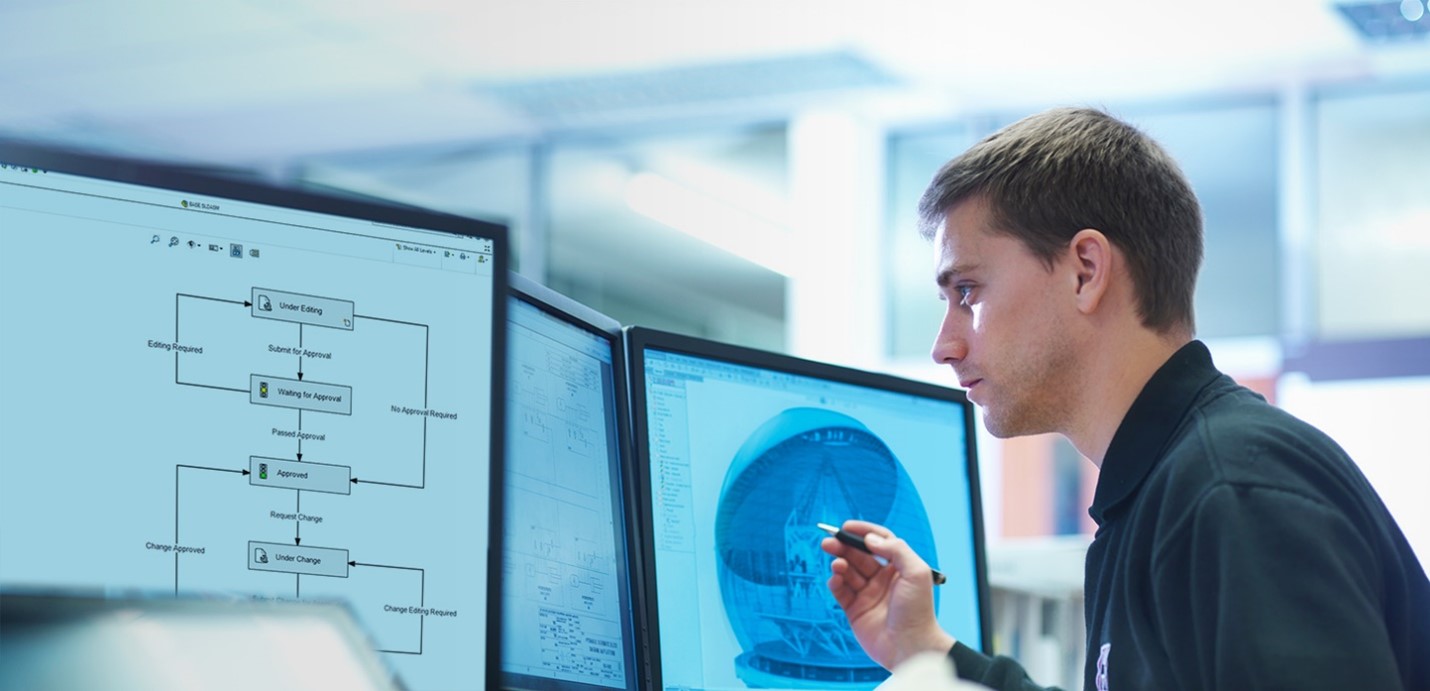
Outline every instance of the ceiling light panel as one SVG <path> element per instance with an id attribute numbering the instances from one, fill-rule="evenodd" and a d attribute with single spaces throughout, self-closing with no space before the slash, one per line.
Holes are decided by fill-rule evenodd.
<path id="1" fill-rule="evenodd" d="M 1413 41 L 1425 41 L 1430 32 L 1430 12 L 1427 8 L 1425 0 L 1385 0 L 1376 2 L 1339 3 L 1334 6 L 1350 23 L 1362 39 L 1374 43 L 1397 43 Z"/>

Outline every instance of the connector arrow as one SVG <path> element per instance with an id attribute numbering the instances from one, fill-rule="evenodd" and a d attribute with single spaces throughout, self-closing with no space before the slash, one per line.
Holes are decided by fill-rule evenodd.
<path id="1" fill-rule="evenodd" d="M 352 477 L 351 483 L 356 484 L 360 482 L 364 484 L 369 484 L 416 489 L 425 489 L 423 486 L 385 482 L 369 480 L 360 480 L 356 477 Z"/>

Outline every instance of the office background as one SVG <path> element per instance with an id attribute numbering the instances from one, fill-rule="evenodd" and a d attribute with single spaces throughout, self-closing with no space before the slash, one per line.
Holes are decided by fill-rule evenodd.
<path id="1" fill-rule="evenodd" d="M 1430 12 L 1422 0 L 1335 3 L 1322 0 L 1230 0 L 1169 4 L 1108 0 L 1054 3 L 737 1 L 499 2 L 269 0 L 211 3 L 6 0 L 0 14 L 0 135 L 225 169 L 289 184 L 404 202 L 511 224 L 517 270 L 619 320 L 953 385 L 926 357 L 940 312 L 930 280 L 931 250 L 912 230 L 913 203 L 938 165 L 1001 125 L 1051 105 L 1096 104 L 1147 129 L 1179 159 L 1204 204 L 1208 255 L 1196 295 L 1199 330 L 1223 368 L 1293 412 L 1321 426 L 1349 448 L 1398 517 L 1423 561 L 1430 561 L 1430 512 L 1417 495 L 1430 483 L 1430 447 L 1422 427 L 1430 401 Z M 1086 534 L 1095 469 L 1058 438 L 1000 440 L 980 440 L 990 540 Z"/>

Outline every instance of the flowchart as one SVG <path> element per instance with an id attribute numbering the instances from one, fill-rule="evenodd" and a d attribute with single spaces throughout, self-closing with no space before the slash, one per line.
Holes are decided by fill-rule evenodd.
<path id="1" fill-rule="evenodd" d="M 420 492 L 426 489 L 429 422 L 445 423 L 459 420 L 459 413 L 429 407 L 431 330 L 429 325 L 357 313 L 354 301 L 254 286 L 245 301 L 187 293 L 175 293 L 173 342 L 149 341 L 147 346 L 174 352 L 174 385 L 245 395 L 248 405 L 292 410 L 293 426 L 272 426 L 271 436 L 294 442 L 292 457 L 263 453 L 248 453 L 246 467 L 232 468 L 182 463 L 174 464 L 174 536 L 172 544 L 148 542 L 145 548 L 174 553 L 174 593 L 181 591 L 180 555 L 202 555 L 210 548 L 199 538 L 183 542 L 182 517 L 204 509 L 200 502 L 184 496 L 184 479 L 191 473 L 228 473 L 247 478 L 248 488 L 293 493 L 293 510 L 269 510 L 262 525 L 292 524 L 292 539 L 255 532 L 246 543 L 247 571 L 293 578 L 293 599 L 303 598 L 303 578 L 349 579 L 361 568 L 392 570 L 413 575 L 415 592 L 385 599 L 380 611 L 417 618 L 410 645 L 384 647 L 381 652 L 423 655 L 426 618 L 457 618 L 459 611 L 426 605 L 427 575 L 425 567 L 356 561 L 349 545 L 304 544 L 303 531 L 340 518 L 303 512 L 304 493 L 348 497 L 362 485 L 382 487 L 382 491 Z M 422 373 L 420 408 L 414 400 L 389 403 L 391 414 L 421 418 L 421 437 L 411 439 L 411 451 L 392 459 L 375 454 L 346 459 L 304 457 L 304 442 L 321 447 L 333 433 L 313 424 L 315 416 L 354 416 L 353 398 L 364 393 L 359 382 L 318 381 L 314 376 L 333 369 L 325 366 L 341 356 L 342 339 L 361 338 L 366 330 L 376 328 L 420 330 Z M 195 335 L 185 321 L 202 312 L 204 324 L 233 319 L 264 320 L 291 324 L 294 330 L 292 342 L 269 342 L 260 357 L 268 365 L 276 356 L 293 358 L 291 371 L 268 367 L 227 374 L 229 381 L 205 381 L 192 373 L 190 365 L 204 356 L 210 334 Z M 321 347 L 304 343 L 315 329 L 343 337 Z M 226 385 L 246 377 L 247 387 Z M 375 421 L 361 429 L 383 430 Z M 364 466 L 363 478 L 355 474 L 355 466 Z"/>

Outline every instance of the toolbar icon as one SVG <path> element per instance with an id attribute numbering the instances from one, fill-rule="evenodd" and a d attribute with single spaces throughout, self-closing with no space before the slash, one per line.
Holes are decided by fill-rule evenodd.
<path id="1" fill-rule="evenodd" d="M 230 243 L 230 256 L 233 258 L 243 258 L 243 245 L 236 243 Z"/>
<path id="2" fill-rule="evenodd" d="M 179 238 L 176 236 L 171 236 L 168 246 L 173 247 L 178 246 L 180 242 Z"/>

